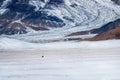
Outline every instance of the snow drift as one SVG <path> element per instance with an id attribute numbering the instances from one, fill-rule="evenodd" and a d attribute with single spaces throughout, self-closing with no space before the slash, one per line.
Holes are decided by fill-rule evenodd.
<path id="1" fill-rule="evenodd" d="M 44 44 L 40 43 L 31 43 L 18 40 L 6 38 L 1 38 L 0 41 L 0 50 L 14 50 L 29 49 L 27 50 L 32 49 L 46 50 L 50 50 L 65 49 L 75 48 L 82 49 L 97 49 L 104 48 L 102 49 L 107 48 L 118 48 L 120 47 L 119 42 L 120 44 L 120 40 L 114 40 L 100 41 L 88 42 L 90 41 L 75 42 L 61 42 L 47 43 L 42 43 Z"/>

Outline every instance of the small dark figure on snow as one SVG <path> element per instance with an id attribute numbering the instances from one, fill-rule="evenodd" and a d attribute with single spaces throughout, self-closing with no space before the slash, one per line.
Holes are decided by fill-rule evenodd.
<path id="1" fill-rule="evenodd" d="M 41 57 L 44 58 L 44 56 Z"/>

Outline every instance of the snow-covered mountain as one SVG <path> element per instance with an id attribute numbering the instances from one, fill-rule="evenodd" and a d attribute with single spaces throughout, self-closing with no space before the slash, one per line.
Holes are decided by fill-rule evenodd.
<path id="1" fill-rule="evenodd" d="M 120 5 L 120 0 L 110 0 L 112 1 L 116 4 Z"/>
<path id="2" fill-rule="evenodd" d="M 0 34 L 8 34 L 6 35 L 0 35 L 3 37 L 8 37 L 22 40 L 32 42 L 36 42 L 48 40 L 58 40 L 62 39 L 62 40 L 70 38 L 81 38 L 92 37 L 96 35 L 94 34 L 90 34 L 90 33 L 86 35 L 82 35 L 71 37 L 66 37 L 66 35 L 68 35 L 72 33 L 80 31 L 84 31 L 99 28 L 103 26 L 103 25 L 120 18 L 120 6 L 115 4 L 113 1 L 109 0 L 1 0 L 0 3 Z M 118 5 L 119 4 L 119 0 L 117 0 Z M 12 35 L 12 34 L 16 34 L 17 35 Z M 7 35 L 11 35 L 12 36 L 7 36 Z"/>

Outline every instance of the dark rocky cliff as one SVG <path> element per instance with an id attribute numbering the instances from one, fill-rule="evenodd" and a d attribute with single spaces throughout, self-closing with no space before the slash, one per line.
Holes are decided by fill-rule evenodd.
<path id="1" fill-rule="evenodd" d="M 9 35 L 16 34 L 22 34 L 27 33 L 27 28 L 30 28 L 37 31 L 41 30 L 41 31 L 45 30 L 49 30 L 48 27 L 63 27 L 65 24 L 61 19 L 56 16 L 49 15 L 42 9 L 45 9 L 45 7 L 42 8 L 37 11 L 35 11 L 36 6 L 29 4 L 29 0 L 11 0 L 13 1 L 9 1 L 5 7 L 7 8 L 5 9 L 7 9 L 5 13 L 0 15 L 0 34 L 5 34 Z M 47 8 L 51 6 L 52 5 L 61 4 L 64 2 L 61 0 L 51 0 L 47 3 L 45 3 L 47 6 Z M 4 0 L 1 0 L 0 3 L 2 6 Z M 39 0 L 44 3 L 45 1 L 43 0 Z"/>

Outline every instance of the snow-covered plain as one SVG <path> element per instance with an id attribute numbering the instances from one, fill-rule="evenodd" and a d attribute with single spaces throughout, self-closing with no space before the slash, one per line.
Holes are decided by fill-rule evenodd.
<path id="1" fill-rule="evenodd" d="M 75 19 L 75 23 L 71 23 L 66 20 L 64 21 L 69 24 L 68 25 L 62 28 L 52 29 L 50 31 L 40 32 L 32 32 L 32 30 L 29 34 L 21 35 L 15 35 L 11 36 L 1 35 L 0 38 L 0 80 L 120 80 L 120 44 L 119 46 L 120 40 L 116 40 L 98 41 L 91 42 L 87 41 L 79 42 L 72 41 L 68 42 L 61 42 L 45 43 L 41 43 L 41 41 L 55 39 L 63 39 L 65 35 L 78 31 L 81 31 L 89 29 L 96 28 L 100 27 L 108 22 L 116 19 L 120 17 L 120 8 L 119 6 L 114 4 L 109 0 L 65 0 L 65 5 L 60 7 L 55 8 L 51 11 L 49 11 L 50 16 L 51 15 L 55 15 L 62 19 L 63 16 L 67 16 L 70 18 Z M 30 4 L 35 5 L 37 11 L 41 6 L 38 4 L 43 4 L 42 7 L 46 6 L 42 3 L 38 3 L 39 0 L 31 0 Z M 11 0 L 6 0 L 2 6 L 0 10 L 1 12 L 0 14 L 4 13 L 6 9 L 2 9 L 8 4 L 5 4 Z M 69 6 L 75 4 L 79 5 L 74 8 L 73 8 Z M 49 0 L 45 0 L 46 3 Z"/>
<path id="2" fill-rule="evenodd" d="M 52 50 L 33 50 L 11 51 L 0 51 L 0 80 L 120 80 L 120 47 L 116 48 L 112 48 L 100 49 L 70 49 Z M 42 57 L 43 56 L 45 57 Z"/>
<path id="3" fill-rule="evenodd" d="M 35 50 L 39 50 L 37 49 L 42 50 L 56 50 L 67 49 L 71 49 L 75 48 L 80 49 L 99 49 L 103 48 L 101 49 L 112 48 L 116 48 L 120 47 L 119 42 L 120 44 L 120 40 L 114 40 L 98 41 L 62 41 L 58 42 L 42 43 L 37 42 L 39 43 L 32 43 L 19 40 L 6 38 L 1 38 L 0 41 L 0 50 L 15 50 L 13 51 L 18 50 L 32 50 L 30 49 Z"/>

